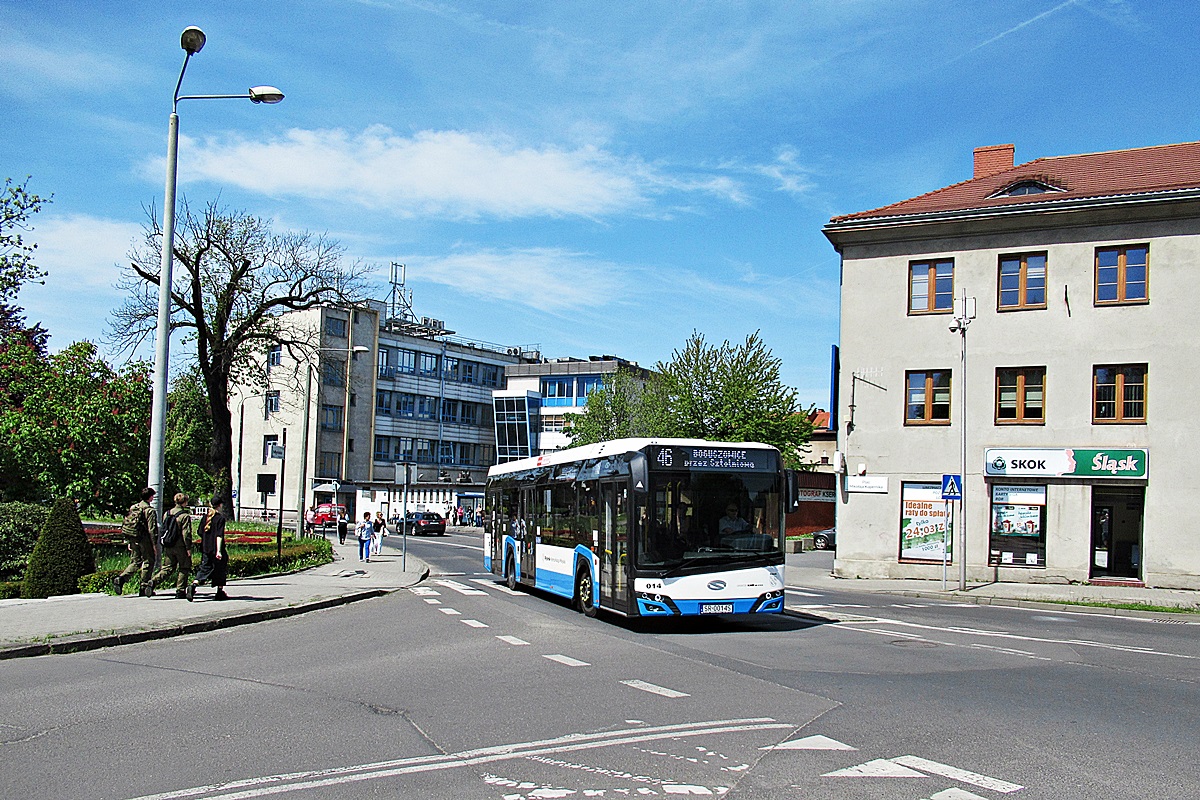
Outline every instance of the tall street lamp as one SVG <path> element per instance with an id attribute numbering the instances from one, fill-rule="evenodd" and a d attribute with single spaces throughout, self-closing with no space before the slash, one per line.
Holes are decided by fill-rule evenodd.
<path id="1" fill-rule="evenodd" d="M 968 297 L 964 288 L 954 304 L 954 317 L 949 327 L 950 332 L 961 334 L 961 355 L 960 386 L 961 396 L 960 411 L 961 421 L 960 454 L 961 498 L 959 502 L 959 591 L 965 591 L 967 580 L 967 506 L 966 502 L 968 481 L 967 430 L 968 405 L 967 398 L 967 329 L 972 320 L 976 319 L 976 298 Z"/>
<path id="2" fill-rule="evenodd" d="M 147 485 L 157 490 L 155 501 L 156 512 L 161 512 L 162 502 L 161 490 L 164 473 L 164 452 L 167 382 L 169 350 L 176 183 L 177 175 L 178 119 L 177 108 L 179 101 L 189 99 L 248 99 L 252 102 L 272 104 L 280 102 L 285 97 L 279 89 L 269 86 L 254 86 L 244 94 L 180 96 L 179 92 L 189 59 L 203 48 L 206 38 L 202 30 L 191 25 L 182 32 L 181 44 L 185 57 L 174 92 L 169 124 L 163 226 L 162 262 L 160 272 L 153 387 L 151 436 Z"/>

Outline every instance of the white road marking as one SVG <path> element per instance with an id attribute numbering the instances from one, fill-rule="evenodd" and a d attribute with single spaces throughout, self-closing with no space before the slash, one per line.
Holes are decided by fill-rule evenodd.
<path id="1" fill-rule="evenodd" d="M 499 584 L 492 580 L 484 579 L 473 579 L 473 582 L 486 586 L 491 589 L 510 595 L 517 596 L 524 594 L 518 591 L 508 589 L 505 585 Z"/>
<path id="2" fill-rule="evenodd" d="M 858 749 L 822 735 L 813 735 L 804 738 L 790 741 L 775 745 L 760 748 L 760 750 L 830 750 L 853 751 Z"/>
<path id="3" fill-rule="evenodd" d="M 428 587 L 423 587 L 420 586 L 412 588 L 410 591 L 415 595 L 422 596 L 439 596 L 441 593 L 435 589 Z"/>
<path id="4" fill-rule="evenodd" d="M 787 594 L 796 596 L 811 597 L 820 597 L 824 595 L 810 590 L 804 590 L 792 587 L 786 587 L 785 590 Z"/>
<path id="5" fill-rule="evenodd" d="M 498 635 L 496 638 L 511 645 L 518 646 L 528 645 L 528 642 L 517 637 L 509 635 Z"/>
<path id="6" fill-rule="evenodd" d="M 1007 794 L 1021 790 L 1023 786 L 1011 783 L 1005 781 L 914 756 L 908 755 L 890 759 L 895 763 L 945 777 L 982 788 Z"/>
<path id="7" fill-rule="evenodd" d="M 890 778 L 923 778 L 928 777 L 923 773 L 909 768 L 888 759 L 875 759 L 864 763 L 824 774 L 822 777 L 867 777 Z"/>
<path id="8" fill-rule="evenodd" d="M 587 662 L 581 661 L 561 654 L 544 654 L 543 658 L 572 667 L 589 666 L 591 665 Z"/>
<path id="9" fill-rule="evenodd" d="M 471 627 L 476 628 L 486 628 L 490 626 L 488 624 L 472 619 L 462 619 L 461 622 Z"/>
<path id="10" fill-rule="evenodd" d="M 424 598 L 424 602 L 428 604 L 435 605 L 439 605 L 443 602 L 441 600 L 434 598 Z"/>
<path id="11" fill-rule="evenodd" d="M 689 694 L 675 690 L 663 687 L 640 680 L 625 680 L 619 682 L 630 687 L 669 698 L 675 699 L 690 696 Z"/>
<path id="12" fill-rule="evenodd" d="M 477 596 L 482 595 L 487 596 L 486 592 L 466 586 L 465 584 L 450 580 L 437 580 L 437 584 L 450 589 L 460 594 L 464 595 Z"/>
<path id="13" fill-rule="evenodd" d="M 949 788 L 931 795 L 927 800 L 986 800 L 986 798 L 963 789 L 957 788 Z"/>
<path id="14" fill-rule="evenodd" d="M 292 791 L 318 789 L 327 786 L 459 768 L 561 752 L 569 752 L 679 738 L 756 731 L 795 729 L 793 725 L 777 722 L 769 717 L 679 724 L 632 730 L 609 731 L 591 734 L 572 734 L 552 739 L 496 746 L 447 754 L 414 757 L 359 765 L 266 776 L 184 789 L 139 797 L 132 800 L 177 800 L 181 798 L 205 797 L 209 800 L 242 800 Z"/>
<path id="15" fill-rule="evenodd" d="M 862 623 L 894 625 L 898 627 L 954 634 L 967 635 L 1035 643 L 1091 647 L 1107 650 L 1190 660 L 1200 659 L 1200 656 L 1160 651 L 1148 648 L 1085 640 L 1029 636 L 989 630 L 965 628 L 957 626 L 936 626 L 880 617 L 862 617 L 854 620 L 842 619 L 839 624 L 831 627 L 835 630 L 851 631 L 855 630 L 873 633 L 884 633 L 876 629 L 855 626 Z M 948 642 L 940 642 L 949 646 L 963 646 Z M 884 635 L 899 635 L 897 632 Z M 1044 660 L 1043 657 L 1029 656 Z"/>
<path id="16" fill-rule="evenodd" d="M 461 615 L 461 612 L 449 607 L 443 607 L 438 609 L 440 611 L 445 614 L 450 615 Z"/>

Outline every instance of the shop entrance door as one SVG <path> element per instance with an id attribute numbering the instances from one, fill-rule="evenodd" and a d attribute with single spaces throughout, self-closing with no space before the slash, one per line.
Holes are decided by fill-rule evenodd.
<path id="1" fill-rule="evenodd" d="M 1094 487 L 1092 499 L 1092 543 L 1091 578 L 1136 580 L 1141 578 L 1142 546 L 1142 526 L 1144 506 L 1144 487 L 1101 488 Z"/>

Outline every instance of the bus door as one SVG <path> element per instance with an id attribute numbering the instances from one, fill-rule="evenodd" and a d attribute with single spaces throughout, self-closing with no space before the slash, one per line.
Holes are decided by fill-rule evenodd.
<path id="1" fill-rule="evenodd" d="M 534 501 L 536 492 L 541 489 L 526 489 L 520 493 L 521 497 L 518 513 L 520 531 L 517 537 L 517 545 L 519 549 L 520 567 L 520 574 L 522 582 L 532 586 L 536 585 L 535 547 L 539 522 L 539 517 L 534 511 L 535 505 Z"/>
<path id="2" fill-rule="evenodd" d="M 628 565 L 629 560 L 628 541 L 628 488 L 624 483 L 606 482 L 601 485 L 602 513 L 602 527 L 600 547 L 599 588 L 601 606 L 628 613 L 629 604 Z"/>

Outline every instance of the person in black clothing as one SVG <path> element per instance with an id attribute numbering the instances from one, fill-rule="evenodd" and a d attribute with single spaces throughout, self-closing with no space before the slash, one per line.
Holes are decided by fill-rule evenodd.
<path id="1" fill-rule="evenodd" d="M 227 600 L 228 596 L 224 590 L 226 583 L 228 556 L 225 546 L 225 532 L 226 518 L 223 512 L 224 502 L 221 497 L 215 496 L 211 499 L 209 512 L 200 524 L 201 552 L 201 564 L 193 582 L 189 585 L 186 595 L 189 601 L 193 601 L 196 588 L 202 583 L 210 581 L 216 590 L 213 599 L 220 601 Z"/>

